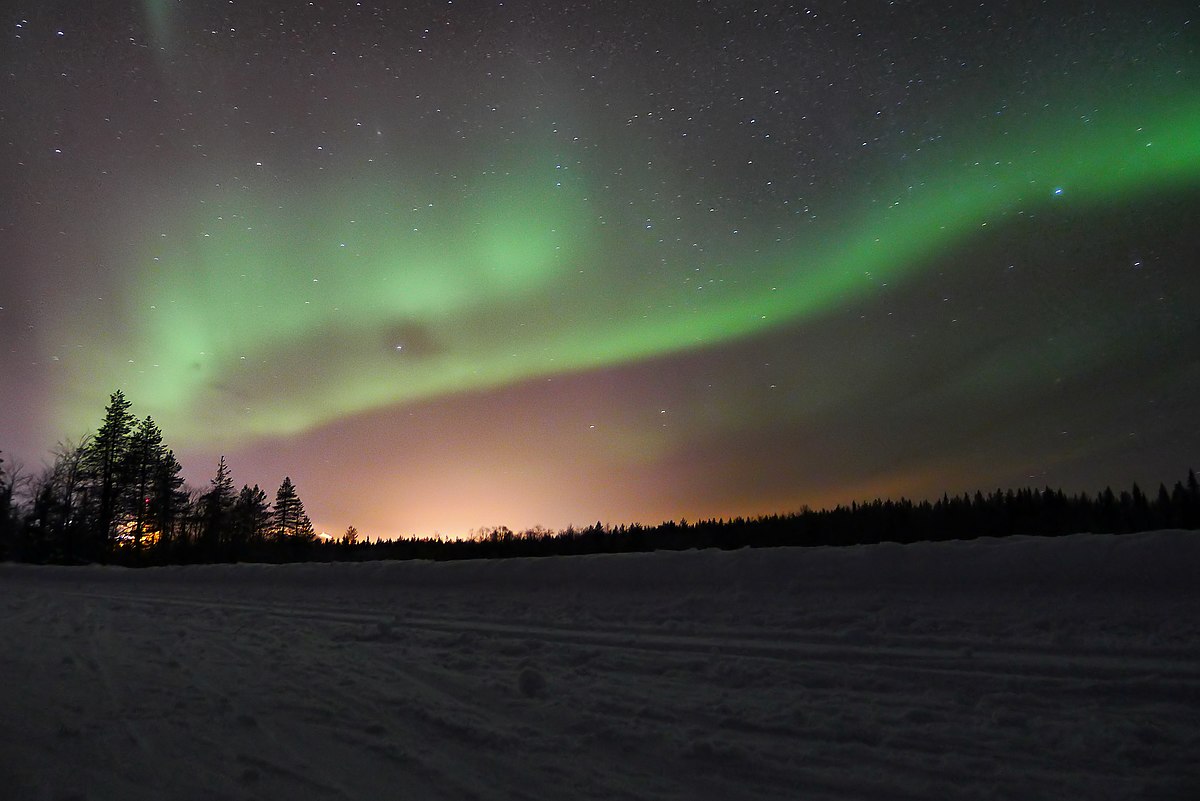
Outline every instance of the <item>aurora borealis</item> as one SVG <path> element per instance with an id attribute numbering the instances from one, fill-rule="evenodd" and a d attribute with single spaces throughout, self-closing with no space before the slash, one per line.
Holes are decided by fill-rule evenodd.
<path id="1" fill-rule="evenodd" d="M 6 205 L 0 297 L 2 449 L 33 466 L 55 442 L 94 427 L 109 392 L 118 387 L 159 422 L 197 484 L 225 453 L 238 481 L 272 486 L 290 473 L 317 524 L 334 531 L 352 522 L 369 535 L 460 533 L 479 525 L 527 526 L 767 513 L 885 494 L 929 495 L 1029 482 L 1089 490 L 1110 482 L 1173 480 L 1196 463 L 1200 314 L 1200 90 L 1196 24 L 1185 5 L 1045 4 L 856 3 L 823 5 L 472 3 L 100 3 L 83 11 L 50 2 L 7 16 L 3 98 Z"/>

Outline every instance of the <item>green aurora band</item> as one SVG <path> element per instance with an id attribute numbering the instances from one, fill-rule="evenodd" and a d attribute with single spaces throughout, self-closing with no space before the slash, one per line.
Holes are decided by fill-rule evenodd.
<path id="1" fill-rule="evenodd" d="M 293 434 L 363 411 L 693 350 L 746 337 L 828 313 L 874 290 L 881 281 L 898 282 L 979 232 L 1055 203 L 1102 204 L 1200 185 L 1200 93 L 1143 94 L 1136 99 L 1107 97 L 1086 116 L 1059 110 L 1023 115 L 1031 123 L 1011 132 L 990 121 L 956 139 L 968 147 L 933 149 L 913 165 L 879 179 L 842 202 L 858 203 L 836 228 L 804 242 L 750 253 L 724 283 L 703 293 L 680 281 L 681 274 L 610 260 L 631 258 L 633 232 L 598 222 L 588 178 L 576 168 L 570 181 L 550 163 L 513 163 L 508 171 L 459 182 L 394 174 L 387 183 L 374 174 L 315 192 L 220 190 L 194 203 L 190 221 L 168 219 L 152 233 L 145 229 L 120 295 L 128 300 L 118 330 L 64 332 L 61 423 L 72 432 L 88 425 L 107 392 L 119 386 L 180 442 Z"/>
<path id="2" fill-rule="evenodd" d="M 142 0 L 142 4 L 147 30 L 150 36 L 150 42 L 157 51 L 166 51 L 172 48 L 172 21 L 173 3 L 169 0 Z"/>

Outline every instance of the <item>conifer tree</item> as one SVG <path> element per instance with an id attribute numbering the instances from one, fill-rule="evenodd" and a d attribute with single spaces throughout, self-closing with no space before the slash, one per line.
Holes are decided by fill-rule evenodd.
<path id="1" fill-rule="evenodd" d="M 107 557 L 121 500 L 127 486 L 126 466 L 131 434 L 135 420 L 129 409 L 131 404 L 118 389 L 111 396 L 102 424 L 88 445 L 84 456 L 90 485 L 90 498 L 95 505 L 90 539 L 84 557 L 103 560 Z"/>
<path id="2" fill-rule="evenodd" d="M 271 513 L 266 494 L 256 483 L 252 488 L 246 484 L 242 487 L 234 504 L 231 520 L 232 555 L 235 559 L 239 558 L 245 548 L 259 544 L 263 541 L 271 521 Z"/>
<path id="3" fill-rule="evenodd" d="M 180 474 L 182 467 L 170 448 L 164 450 L 155 472 L 152 496 L 150 507 L 153 523 L 160 535 L 160 543 L 165 545 L 175 538 L 182 514 L 188 504 L 188 493 L 184 486 L 184 481 Z"/>
<path id="4" fill-rule="evenodd" d="M 127 459 L 128 490 L 125 506 L 132 521 L 132 544 L 136 552 L 141 550 L 144 536 L 148 529 L 153 529 L 153 504 L 157 480 L 168 451 L 163 444 L 162 433 L 149 415 L 137 424 L 130 437 Z"/>
<path id="5" fill-rule="evenodd" d="M 207 557 L 211 559 L 216 557 L 221 545 L 227 541 L 231 513 L 236 499 L 233 482 L 224 456 L 221 455 L 215 476 L 210 482 L 210 489 L 201 497 L 201 545 Z"/>
<path id="6" fill-rule="evenodd" d="M 294 485 L 289 477 L 285 477 L 276 494 L 272 520 L 272 528 L 275 538 L 280 541 L 292 540 L 309 541 L 314 537 L 313 528 Z"/>

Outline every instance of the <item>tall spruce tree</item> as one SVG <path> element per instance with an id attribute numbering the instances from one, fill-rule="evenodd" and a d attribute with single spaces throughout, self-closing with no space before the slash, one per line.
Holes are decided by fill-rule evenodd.
<path id="1" fill-rule="evenodd" d="M 236 560 L 242 557 L 246 549 L 259 545 L 265 537 L 271 521 L 271 512 L 266 493 L 256 484 L 252 488 L 246 484 L 242 487 L 234 504 L 231 519 L 231 557 Z"/>
<path id="2" fill-rule="evenodd" d="M 206 559 L 214 559 L 228 542 L 230 518 L 236 498 L 233 482 L 224 456 L 220 456 L 216 474 L 210 483 L 210 489 L 201 497 L 201 547 Z"/>
<path id="3" fill-rule="evenodd" d="M 184 481 L 180 474 L 182 468 L 171 449 L 166 448 L 154 474 L 154 481 L 150 507 L 153 523 L 160 536 L 160 545 L 167 547 L 177 541 L 181 519 L 188 503 L 188 492 L 184 486 Z"/>
<path id="4" fill-rule="evenodd" d="M 131 404 L 118 389 L 111 396 L 102 424 L 87 446 L 85 457 L 91 501 L 94 505 L 94 511 L 90 518 L 89 541 L 85 547 L 83 556 L 88 559 L 104 561 L 108 555 L 121 502 L 126 491 L 128 482 L 125 470 L 135 419 L 129 410 Z"/>
<path id="5" fill-rule="evenodd" d="M 302 502 L 290 477 L 286 477 L 277 491 L 272 518 L 272 533 L 278 541 L 311 541 L 314 537 L 313 527 L 306 513 Z"/>
<path id="6" fill-rule="evenodd" d="M 127 467 L 128 487 L 124 506 L 132 524 L 132 546 L 136 552 L 143 548 L 143 539 L 148 531 L 155 533 L 153 539 L 157 539 L 158 532 L 154 524 L 153 505 L 158 477 L 168 451 L 163 444 L 162 432 L 149 415 L 139 422 L 131 434 L 127 456 Z"/>

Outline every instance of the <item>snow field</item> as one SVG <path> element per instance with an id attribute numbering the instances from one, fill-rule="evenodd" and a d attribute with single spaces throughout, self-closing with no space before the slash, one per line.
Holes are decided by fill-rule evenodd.
<path id="1" fill-rule="evenodd" d="M 0 799 L 610 799 L 1197 798 L 1200 785 L 1200 534 L 1158 532 L 1120 537 L 1089 535 L 849 548 L 714 551 L 478 562 L 195 567 L 142 570 L 0 566 Z"/>

